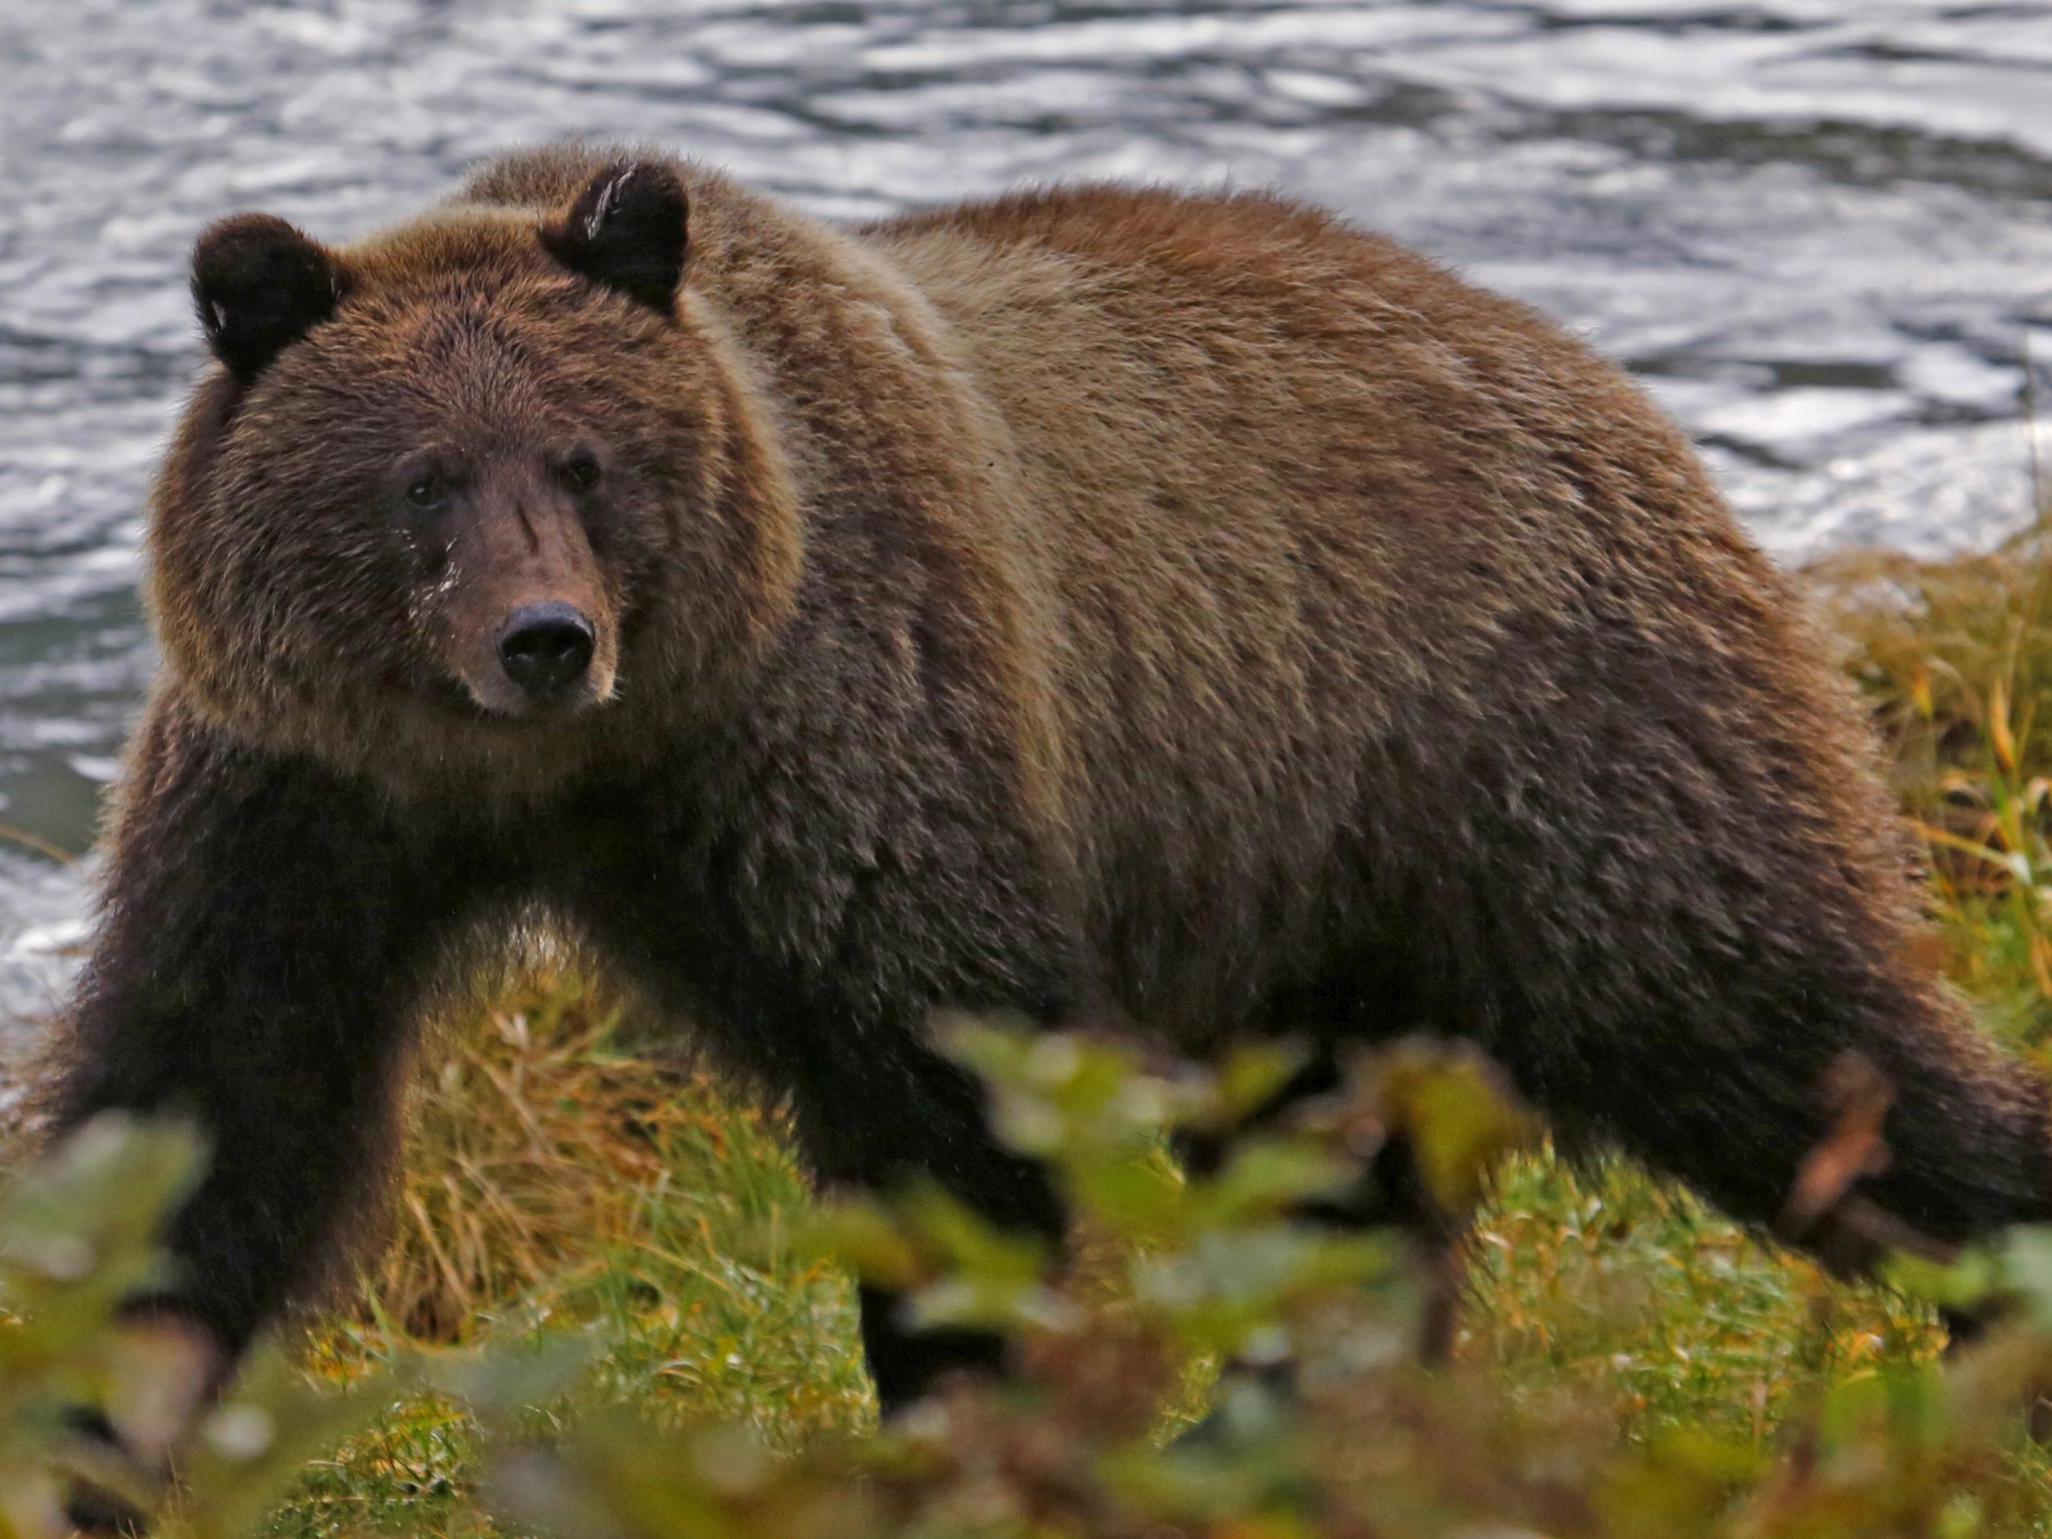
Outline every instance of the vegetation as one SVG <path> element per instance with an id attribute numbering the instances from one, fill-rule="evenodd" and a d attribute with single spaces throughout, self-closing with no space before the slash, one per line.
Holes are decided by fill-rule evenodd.
<path id="1" fill-rule="evenodd" d="M 1241 1142 L 1216 1178 L 1185 1181 L 1161 1154 L 1168 1128 L 1226 1121 L 1285 1066 L 1273 1053 L 1164 1077 L 1105 1047 L 961 1023 L 956 1046 L 995 1085 L 1008 1136 L 1051 1157 L 1093 1236 L 1084 1277 L 1050 1289 L 1036 1258 L 927 1192 L 873 1207 L 813 1206 L 770 1119 L 636 1043 L 633 1025 L 580 979 L 559 973 L 448 1024 L 424 1060 L 388 1237 L 355 1295 L 274 1346 L 181 1459 L 189 1488 L 166 1522 L 188 1535 L 535 1534 L 743 1539 L 885 1536 L 1208 1536 L 1223 1539 L 1489 1534 L 1774 1536 L 2052 1534 L 2052 1459 L 2029 1434 L 2039 1387 L 2052 1385 L 2052 1234 L 2027 1232 L 1949 1272 L 1905 1265 L 1886 1287 L 1837 1285 L 1630 1167 L 1569 1168 L 1503 1102 L 1484 1067 L 1457 1053 L 1411 1048 L 1363 1067 L 1346 1092 L 1291 1127 Z M 1945 965 L 2021 1051 L 2045 1052 L 2052 1029 L 2052 565 L 2036 534 L 1993 556 L 1936 564 L 1861 556 L 1816 573 L 1833 626 L 1885 732 L 1891 775 L 1929 844 Z M 149 1229 L 199 1157 L 177 1129 L 102 1127 L 20 1176 L 0 1204 L 0 1511 L 0 1531 L 32 1532 L 55 1470 L 91 1457 L 56 1416 L 116 1374 L 104 1327 L 110 1303 L 149 1263 Z M 1412 1361 L 1420 1282 L 1396 1241 L 1322 1236 L 1289 1222 L 1291 1204 L 1340 1180 L 1400 1128 L 1425 1141 L 1435 1182 L 1457 1187 L 1492 1169 L 1473 1235 L 1454 1364 L 1429 1372 Z M 999 1324 L 1022 1344 L 1023 1384 L 949 1395 L 907 1425 L 878 1436 L 855 1349 L 850 1266 L 910 1285 L 928 1314 Z M 2017 1300 L 2007 1325 L 1950 1358 L 1928 1302 L 1996 1291 Z M 1274 1393 L 1275 1362 L 1304 1364 L 1296 1398 Z"/>

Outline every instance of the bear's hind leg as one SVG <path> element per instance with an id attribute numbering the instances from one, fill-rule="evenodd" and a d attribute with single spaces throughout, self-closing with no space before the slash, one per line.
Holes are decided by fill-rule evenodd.
<path id="1" fill-rule="evenodd" d="M 1849 1065 L 1868 1065 L 1890 1098 L 1880 1131 L 1886 1150 L 1845 1191 L 1899 1230 L 1949 1244 L 2052 1212 L 2052 1118 L 2045 1081 L 1978 1031 L 1940 978 L 1921 939 L 1910 852 L 1829 680 L 1788 659 L 1746 663 L 1736 629 L 1719 638 L 1725 656 L 1672 657 L 1641 642 L 1626 659 L 1590 664 L 1572 692 L 1519 684 L 1545 708 L 1506 714 L 1485 740 L 1463 745 L 1462 805 L 1413 896 L 1419 964 L 1437 1025 L 1475 1038 L 1505 1066 L 1519 1090 L 1567 1131 L 1592 1133 L 1689 1182 L 1735 1216 L 1771 1226 L 1784 1217 L 1809 1154 L 1838 1128 Z M 1828 1249 L 1843 1229 L 1822 1222 L 1802 1242 Z M 1524 655 L 1530 668 L 1550 666 L 1537 646 Z"/>

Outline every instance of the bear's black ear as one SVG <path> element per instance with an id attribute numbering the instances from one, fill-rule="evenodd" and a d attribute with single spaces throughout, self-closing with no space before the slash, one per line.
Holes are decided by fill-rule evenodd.
<path id="1" fill-rule="evenodd" d="M 687 199 L 674 169 L 654 161 L 616 162 L 592 180 L 564 215 L 542 227 L 541 240 L 548 251 L 567 268 L 667 315 L 672 312 L 686 257 Z"/>
<path id="2" fill-rule="evenodd" d="M 239 380 L 251 380 L 284 349 L 334 313 L 346 289 L 342 268 L 332 254 L 280 218 L 259 214 L 242 214 L 222 220 L 203 233 L 194 250 L 192 291 L 211 350 Z"/>

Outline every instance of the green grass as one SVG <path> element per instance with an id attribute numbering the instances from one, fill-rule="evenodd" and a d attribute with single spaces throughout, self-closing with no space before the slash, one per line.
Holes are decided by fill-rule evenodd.
<path id="1" fill-rule="evenodd" d="M 1640 1437 L 1663 1426 L 1704 1424 L 1765 1439 L 1803 1394 L 1881 1363 L 1936 1355 L 1944 1336 L 1928 1313 L 1879 1289 L 1836 1285 L 1809 1263 L 1769 1249 L 1689 1195 L 1619 1163 L 1580 1173 L 1544 1154 L 1512 1161 L 1476 1230 L 1470 1270 L 1471 1298 L 1459 1351 L 1522 1386 L 1542 1391 L 1562 1382 L 1602 1386 L 1622 1433 Z"/>
<path id="2" fill-rule="evenodd" d="M 392 1241 L 371 1267 L 361 1298 L 312 1323 L 305 1340 L 306 1371 L 338 1382 L 417 1342 L 543 1343 L 585 1329 L 604 1345 L 595 1370 L 558 1418 L 617 1403 L 672 1425 L 701 1416 L 749 1422 L 780 1447 L 869 1424 L 873 1414 L 856 1352 L 851 1292 L 842 1277 L 777 1242 L 805 1214 L 808 1198 L 774 1125 L 687 1071 L 635 1052 L 615 1016 L 576 978 L 543 979 L 451 1026 L 422 1073 Z M 1622 1164 L 1573 1169 L 1544 1149 L 1507 1165 L 1475 1227 L 1457 1358 L 1539 1406 L 1564 1386 L 1620 1440 L 1641 1444 L 1704 1427 L 1770 1449 L 1793 1418 L 1841 1389 L 1935 1358 L 1944 1338 L 1928 1312 L 1878 1287 L 1848 1287 L 1759 1242 L 1680 1192 Z M 2052 855 L 2044 838 L 2052 787 L 2052 648 L 2044 607 L 2052 565 L 2034 542 L 1989 558 L 1930 566 L 1868 557 L 1819 574 L 1848 662 L 1882 725 L 1904 806 L 1929 827 L 1944 965 L 1982 1004 L 1990 1028 L 2030 1052 L 2052 1034 Z M 479 1435 L 448 1404 L 424 1396 L 403 1402 L 317 1467 L 269 1525 L 274 1535 L 491 1533 L 473 1498 Z M 2021 1439 L 1983 1478 L 1978 1510 L 2010 1515 L 1990 1531 L 2052 1534 L 2052 1463 Z"/>

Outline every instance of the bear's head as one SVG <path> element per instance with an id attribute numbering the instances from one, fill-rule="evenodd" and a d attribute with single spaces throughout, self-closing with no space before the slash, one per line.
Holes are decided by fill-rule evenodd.
<path id="1" fill-rule="evenodd" d="M 157 487 L 150 532 L 152 609 L 172 672 L 203 712 L 252 741 L 312 754 L 400 786 L 495 783 L 513 792 L 543 789 L 623 736 L 651 737 L 647 713 L 701 706 L 740 685 L 795 600 L 798 536 L 789 482 L 762 408 L 715 309 L 688 292 L 686 193 L 674 168 L 652 160 L 609 164 L 559 209 L 459 204 L 355 247 L 328 249 L 276 217 L 248 213 L 214 224 L 196 245 L 191 286 L 217 365 L 196 391 Z"/>

